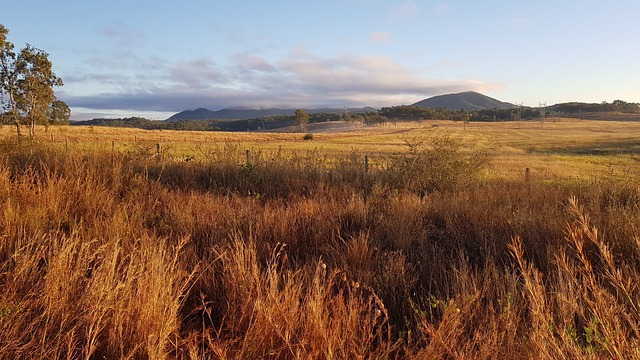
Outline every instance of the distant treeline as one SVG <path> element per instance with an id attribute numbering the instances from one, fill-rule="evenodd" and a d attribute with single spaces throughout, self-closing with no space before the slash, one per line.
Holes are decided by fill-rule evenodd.
<path id="1" fill-rule="evenodd" d="M 470 121 L 504 121 L 527 120 L 538 118 L 542 116 L 542 111 L 539 109 L 528 107 L 516 107 L 509 109 L 484 109 L 471 112 Z"/>
<path id="2" fill-rule="evenodd" d="M 385 107 L 381 109 L 379 114 L 391 120 L 437 120 L 472 121 L 503 121 L 523 119 L 531 119 L 540 117 L 540 110 L 527 107 L 516 107 L 508 109 L 487 109 L 474 111 L 454 110 L 443 108 L 425 108 L 414 106 L 402 105 L 404 106 Z"/>
<path id="3" fill-rule="evenodd" d="M 276 115 L 262 118 L 235 120 L 201 120 L 163 121 L 151 120 L 139 117 L 134 117 L 118 119 L 106 119 L 100 118 L 91 120 L 72 122 L 71 125 L 82 126 L 97 126 L 118 127 L 137 128 L 149 130 L 176 130 L 199 131 L 254 131 L 267 130 L 298 125 L 295 116 Z M 367 112 L 351 113 L 345 112 L 343 113 L 313 113 L 309 114 L 309 123 L 318 123 L 332 121 L 346 121 L 361 122 L 367 124 L 372 124 L 384 122 L 388 119 L 375 112 Z"/>
<path id="4" fill-rule="evenodd" d="M 368 126 L 388 122 L 419 120 L 489 121 L 504 121 L 523 120 L 540 118 L 544 115 L 607 112 L 640 113 L 640 104 L 627 102 L 620 100 L 616 100 L 611 103 L 586 103 L 574 102 L 558 104 L 543 108 L 536 108 L 521 106 L 517 106 L 507 109 L 487 109 L 474 111 L 454 110 L 443 108 L 425 108 L 409 105 L 383 107 L 379 111 L 352 113 L 346 111 L 339 113 L 309 113 L 309 123 L 317 123 L 335 121 L 347 121 L 363 123 Z M 255 131 L 276 129 L 298 125 L 295 116 L 278 115 L 260 118 L 237 120 L 206 120 L 158 121 L 137 117 L 118 119 L 95 119 L 86 121 L 72 122 L 72 125 L 123 127 L 157 130 L 225 131 Z"/>
<path id="5" fill-rule="evenodd" d="M 573 102 L 557 104 L 549 107 L 548 109 L 554 112 L 568 114 L 590 112 L 611 112 L 634 113 L 640 113 L 640 104 L 636 103 L 630 103 L 620 100 L 616 100 L 611 103 L 604 102 L 600 103 L 585 103 Z"/>
<path id="6" fill-rule="evenodd" d="M 405 105 L 390 107 L 383 107 L 379 112 L 380 115 L 392 120 L 416 120 L 423 119 L 428 120 L 433 119 L 465 121 L 506 121 L 536 119 L 546 115 L 609 112 L 632 113 L 640 113 L 640 104 L 636 103 L 630 103 L 620 100 L 616 100 L 611 103 L 604 102 L 600 103 L 584 103 L 578 102 L 562 103 L 546 107 L 539 107 L 515 106 L 511 108 L 503 109 L 487 109 L 472 111 L 456 110 L 452 110 L 444 108 L 424 108 L 416 106 Z"/>
<path id="7" fill-rule="evenodd" d="M 148 130 L 220 130 L 214 126 L 211 121 L 201 120 L 195 120 L 179 122 L 172 122 L 151 120 L 140 117 L 131 117 L 129 118 L 108 119 L 102 118 L 98 118 L 90 120 L 70 122 L 70 125 L 85 126 L 100 126 L 113 127 L 136 128 Z"/>
<path id="8" fill-rule="evenodd" d="M 422 119 L 429 120 L 433 120 L 437 119 L 444 120 L 464 120 L 468 115 L 470 113 L 462 110 L 451 110 L 444 108 L 426 108 L 410 105 L 400 105 L 402 106 L 384 107 L 379 111 L 379 115 L 383 116 L 389 119 L 410 120 L 418 120 Z"/>

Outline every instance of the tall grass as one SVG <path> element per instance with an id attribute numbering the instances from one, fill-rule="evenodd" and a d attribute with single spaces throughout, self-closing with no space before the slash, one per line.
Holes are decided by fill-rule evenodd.
<path id="1" fill-rule="evenodd" d="M 611 182 L 558 184 L 479 181 L 482 158 L 459 152 L 455 143 L 440 140 L 381 161 L 376 170 L 365 173 L 357 153 L 336 162 L 318 151 L 299 153 L 253 153 L 248 163 L 243 150 L 232 145 L 208 151 L 203 162 L 153 158 L 140 152 L 67 154 L 38 143 L 0 143 L 0 358 L 177 358 L 181 359 L 226 358 L 514 358 L 639 357 L 640 293 L 639 193 L 636 184 Z"/>

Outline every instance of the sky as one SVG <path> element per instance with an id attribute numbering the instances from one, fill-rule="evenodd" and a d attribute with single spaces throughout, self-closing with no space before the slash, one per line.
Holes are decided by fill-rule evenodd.
<path id="1" fill-rule="evenodd" d="M 74 120 L 139 116 L 161 120 L 181 111 L 203 107 L 212 110 L 233 107 L 263 108 L 378 107 L 411 104 L 431 96 L 466 91 L 476 91 L 506 102 L 534 106 L 572 101 L 595 102 L 621 100 L 640 103 L 640 47 L 636 41 L 640 31 L 640 2 L 636 0 L 600 0 L 526 1 L 522 0 L 444 1 L 410 0 L 273 0 L 269 1 L 223 0 L 146 1 L 136 0 L 20 0 L 0 4 L 0 23 L 10 30 L 8 38 L 18 49 L 30 44 L 47 52 L 57 75 L 63 79 L 64 86 L 56 89 L 56 96 L 70 105 Z"/>

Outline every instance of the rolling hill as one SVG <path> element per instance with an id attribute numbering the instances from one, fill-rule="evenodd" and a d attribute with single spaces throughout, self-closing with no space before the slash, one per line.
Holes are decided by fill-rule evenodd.
<path id="1" fill-rule="evenodd" d="M 453 94 L 439 95 L 418 102 L 411 105 L 426 108 L 446 108 L 452 110 L 458 110 L 462 109 L 467 111 L 471 111 L 487 109 L 506 109 L 514 107 L 514 105 L 509 103 L 503 102 L 485 95 L 475 92 L 470 91 Z"/>
<path id="2" fill-rule="evenodd" d="M 186 110 L 169 117 L 166 121 L 172 122 L 176 121 L 193 120 L 237 120 L 254 119 L 275 116 L 293 116 L 296 109 L 283 109 L 275 108 L 261 109 L 239 108 L 230 108 L 214 111 L 204 108 L 200 108 L 195 110 Z M 320 113 L 339 113 L 345 110 L 350 113 L 354 113 L 373 112 L 378 110 L 370 107 L 354 108 L 342 109 L 332 108 L 310 109 L 305 109 L 306 112 L 311 114 Z"/>
<path id="3" fill-rule="evenodd" d="M 172 122 L 190 120 L 236 120 L 255 119 L 276 116 L 293 116 L 296 110 L 292 108 L 285 109 L 277 108 L 266 108 L 262 109 L 244 108 L 227 108 L 219 110 L 211 110 L 204 108 L 200 108 L 193 110 L 187 110 L 174 114 L 165 121 Z M 503 102 L 479 93 L 470 91 L 460 93 L 435 96 L 418 102 L 412 105 L 425 108 L 444 108 L 452 110 L 461 110 L 472 111 L 486 109 L 507 109 L 515 106 L 509 103 Z M 375 112 L 377 109 L 370 107 L 362 108 L 350 108 L 346 109 L 332 108 L 306 109 L 304 110 L 310 114 L 319 113 L 340 113 L 344 111 L 351 113 Z"/>

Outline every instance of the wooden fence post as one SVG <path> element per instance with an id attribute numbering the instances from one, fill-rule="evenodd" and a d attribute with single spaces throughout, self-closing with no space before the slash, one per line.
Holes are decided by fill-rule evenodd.
<path id="1" fill-rule="evenodd" d="M 250 165 L 251 164 L 250 159 L 250 150 L 248 149 L 245 150 L 246 158 L 246 165 Z"/>
<path id="2" fill-rule="evenodd" d="M 365 154 L 365 159 L 364 157 L 365 163 L 365 173 L 368 173 L 369 171 L 369 159 L 368 154 Z"/>

